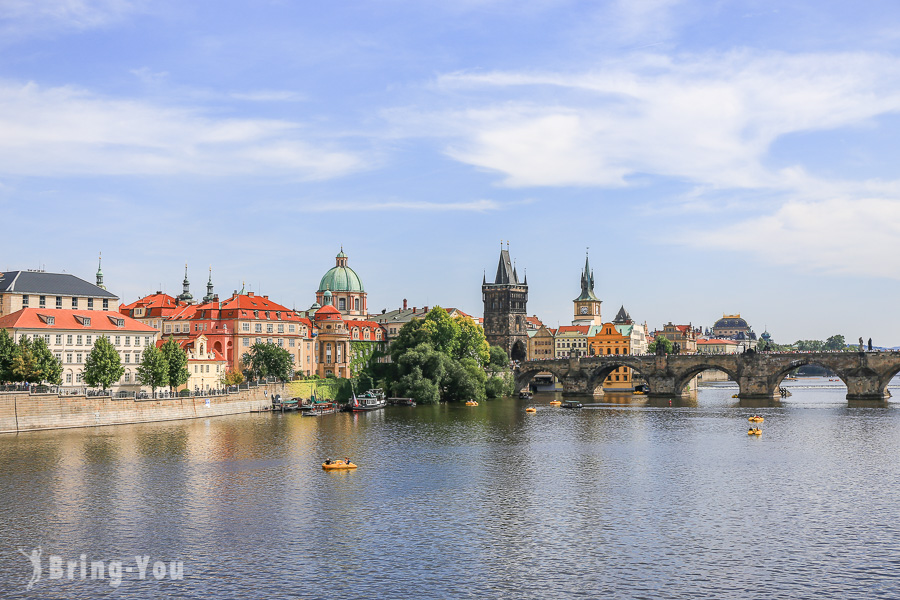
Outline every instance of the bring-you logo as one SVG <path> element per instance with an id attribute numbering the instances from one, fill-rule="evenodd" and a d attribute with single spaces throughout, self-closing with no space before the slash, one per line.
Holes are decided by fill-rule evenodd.
<path id="1" fill-rule="evenodd" d="M 17 551 L 30 561 L 32 570 L 31 576 L 26 585 L 26 589 L 30 591 L 43 580 L 48 581 L 86 581 L 99 582 L 117 589 L 126 580 L 145 581 L 184 580 L 184 568 L 182 560 L 151 560 L 150 555 L 138 555 L 126 560 L 89 560 L 87 555 L 83 553 L 74 559 L 55 554 L 48 555 L 44 560 L 41 545 L 29 551 L 20 547 Z"/>

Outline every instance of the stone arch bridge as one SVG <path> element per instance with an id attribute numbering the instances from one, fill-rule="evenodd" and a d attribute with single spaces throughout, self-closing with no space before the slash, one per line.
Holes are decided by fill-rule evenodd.
<path id="1" fill-rule="evenodd" d="M 608 355 L 547 360 L 533 360 L 520 363 L 514 373 L 517 393 L 528 386 L 533 377 L 540 372 L 551 372 L 562 382 L 564 393 L 602 394 L 602 383 L 613 370 L 621 366 L 629 367 L 648 383 L 650 397 L 675 397 L 685 395 L 687 386 L 691 379 L 702 371 L 712 369 L 724 372 L 739 385 L 739 399 L 776 399 L 780 397 L 779 388 L 782 381 L 789 372 L 803 365 L 816 365 L 824 367 L 836 374 L 848 388 L 847 399 L 884 401 L 888 396 L 887 384 L 900 370 L 900 352 L 816 353 L 764 353 L 748 352 L 743 354 L 704 355 L 700 354 L 664 355 Z"/>

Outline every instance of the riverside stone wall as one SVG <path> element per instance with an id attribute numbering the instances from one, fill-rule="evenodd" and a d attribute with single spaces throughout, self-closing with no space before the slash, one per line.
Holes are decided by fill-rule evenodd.
<path id="1" fill-rule="evenodd" d="M 148 422 L 199 418 L 248 412 L 271 406 L 271 398 L 274 393 L 289 397 L 289 390 L 280 383 L 259 386 L 228 395 L 142 400 L 76 395 L 37 394 L 0 392 L 0 433 L 10 433 L 39 430 Z"/>

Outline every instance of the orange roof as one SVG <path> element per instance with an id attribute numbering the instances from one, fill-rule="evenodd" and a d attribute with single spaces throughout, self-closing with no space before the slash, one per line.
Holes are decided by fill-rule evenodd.
<path id="1" fill-rule="evenodd" d="M 737 345 L 738 343 L 737 341 L 728 339 L 698 339 L 696 344 L 700 345 L 723 344 L 728 345 Z"/>
<path id="2" fill-rule="evenodd" d="M 117 312 L 80 310 L 33 308 L 24 308 L 0 318 L 0 329 L 21 328 L 48 330 L 123 331 L 145 333 L 156 333 L 157 329 Z M 122 328 L 114 323 L 113 319 L 122 321 Z"/>
<path id="3" fill-rule="evenodd" d="M 133 302 L 119 307 L 120 311 L 130 311 L 131 309 L 140 307 L 147 308 L 174 308 L 178 304 L 177 300 L 173 297 L 161 292 L 157 292 L 154 294 L 148 295 Z"/>
<path id="4" fill-rule="evenodd" d="M 526 316 L 525 320 L 533 325 L 537 328 L 539 328 L 544 325 L 543 324 L 540 319 L 535 316 L 529 316 L 531 317 Z"/>
<path id="5" fill-rule="evenodd" d="M 574 326 L 560 326 L 557 331 L 560 333 L 574 333 L 576 332 L 586 336 L 589 331 L 590 326 L 582 325 L 576 325 Z"/>

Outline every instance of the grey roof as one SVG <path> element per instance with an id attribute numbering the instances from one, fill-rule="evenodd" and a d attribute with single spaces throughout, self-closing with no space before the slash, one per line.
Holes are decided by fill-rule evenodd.
<path id="1" fill-rule="evenodd" d="M 515 270 L 512 264 L 508 250 L 501 250 L 496 276 L 495 278 L 494 285 L 506 285 L 511 284 L 515 285 L 519 283 Z"/>
<path id="2" fill-rule="evenodd" d="M 60 274 L 37 271 L 10 271 L 0 273 L 0 293 L 9 293 L 107 298 L 116 299 L 119 298 L 110 292 L 73 275 L 65 273 Z"/>
<path id="3" fill-rule="evenodd" d="M 616 323 L 620 324 L 625 323 L 630 323 L 632 320 L 629 314 L 623 305 L 622 305 L 612 323 Z"/>
<path id="4" fill-rule="evenodd" d="M 581 279 L 581 294 L 573 301 L 600 301 L 593 292 L 594 286 L 594 280 L 593 273 L 590 267 L 588 258 L 586 254 L 585 267 Z"/>

